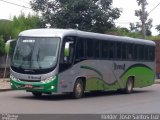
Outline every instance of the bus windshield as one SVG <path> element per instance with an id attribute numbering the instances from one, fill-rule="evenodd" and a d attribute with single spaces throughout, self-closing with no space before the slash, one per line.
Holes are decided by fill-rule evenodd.
<path id="1" fill-rule="evenodd" d="M 12 66 L 23 69 L 30 69 L 28 70 L 35 69 L 44 69 L 51 68 L 55 66 L 57 61 L 58 48 L 60 40 L 60 38 L 42 37 L 19 37 L 18 41 L 13 58 L 12 62 Z"/>

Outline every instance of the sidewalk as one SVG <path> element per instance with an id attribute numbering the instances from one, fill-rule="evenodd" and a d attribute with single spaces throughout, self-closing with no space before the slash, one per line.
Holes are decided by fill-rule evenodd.
<path id="1" fill-rule="evenodd" d="M 0 93 L 2 91 L 6 91 L 11 90 L 9 79 L 10 78 L 3 78 L 5 79 L 1 78 L 0 79 Z"/>
<path id="2" fill-rule="evenodd" d="M 9 78 L 4 78 L 6 79 L 0 78 L 0 93 L 2 91 L 6 91 L 11 90 L 10 85 Z M 160 79 L 156 79 L 155 82 L 155 84 L 160 84 Z"/>
<path id="3" fill-rule="evenodd" d="M 160 84 L 160 79 L 156 79 L 155 82 L 155 84 Z"/>

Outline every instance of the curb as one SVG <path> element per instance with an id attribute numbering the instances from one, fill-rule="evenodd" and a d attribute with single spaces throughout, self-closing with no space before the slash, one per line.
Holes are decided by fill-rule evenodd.
<path id="1" fill-rule="evenodd" d="M 6 89 L 0 89 L 0 92 L 4 92 L 11 91 L 13 90 L 10 88 Z"/>
<path id="2" fill-rule="evenodd" d="M 155 84 L 160 84 L 160 81 L 155 81 Z"/>
<path id="3" fill-rule="evenodd" d="M 0 92 L 11 91 L 12 90 L 10 86 L 7 85 L 7 87 L 4 87 L 0 88 Z M 3 79 L 1 78 L 0 80 L 6 82 L 4 85 L 7 83 L 8 85 L 10 81 L 9 79 Z M 2 85 L 3 85 L 3 84 L 2 83 Z"/>

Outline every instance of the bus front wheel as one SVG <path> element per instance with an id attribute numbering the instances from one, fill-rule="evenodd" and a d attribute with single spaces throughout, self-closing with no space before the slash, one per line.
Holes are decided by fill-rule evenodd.
<path id="1" fill-rule="evenodd" d="M 125 91 L 126 94 L 129 94 L 133 92 L 134 82 L 132 78 L 129 78 L 127 81 Z"/>
<path id="2" fill-rule="evenodd" d="M 78 99 L 82 97 L 84 93 L 84 85 L 82 80 L 81 79 L 77 79 L 75 83 L 73 91 L 72 96 L 74 99 Z"/>

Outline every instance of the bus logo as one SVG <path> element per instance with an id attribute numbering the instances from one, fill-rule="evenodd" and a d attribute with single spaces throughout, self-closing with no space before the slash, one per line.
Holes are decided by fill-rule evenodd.
<path id="1" fill-rule="evenodd" d="M 28 79 L 33 80 L 41 80 L 41 76 L 36 77 L 38 76 L 28 76 Z"/>
<path id="2" fill-rule="evenodd" d="M 119 65 L 115 63 L 114 64 L 114 70 L 125 70 L 125 64 L 121 65 Z"/>

